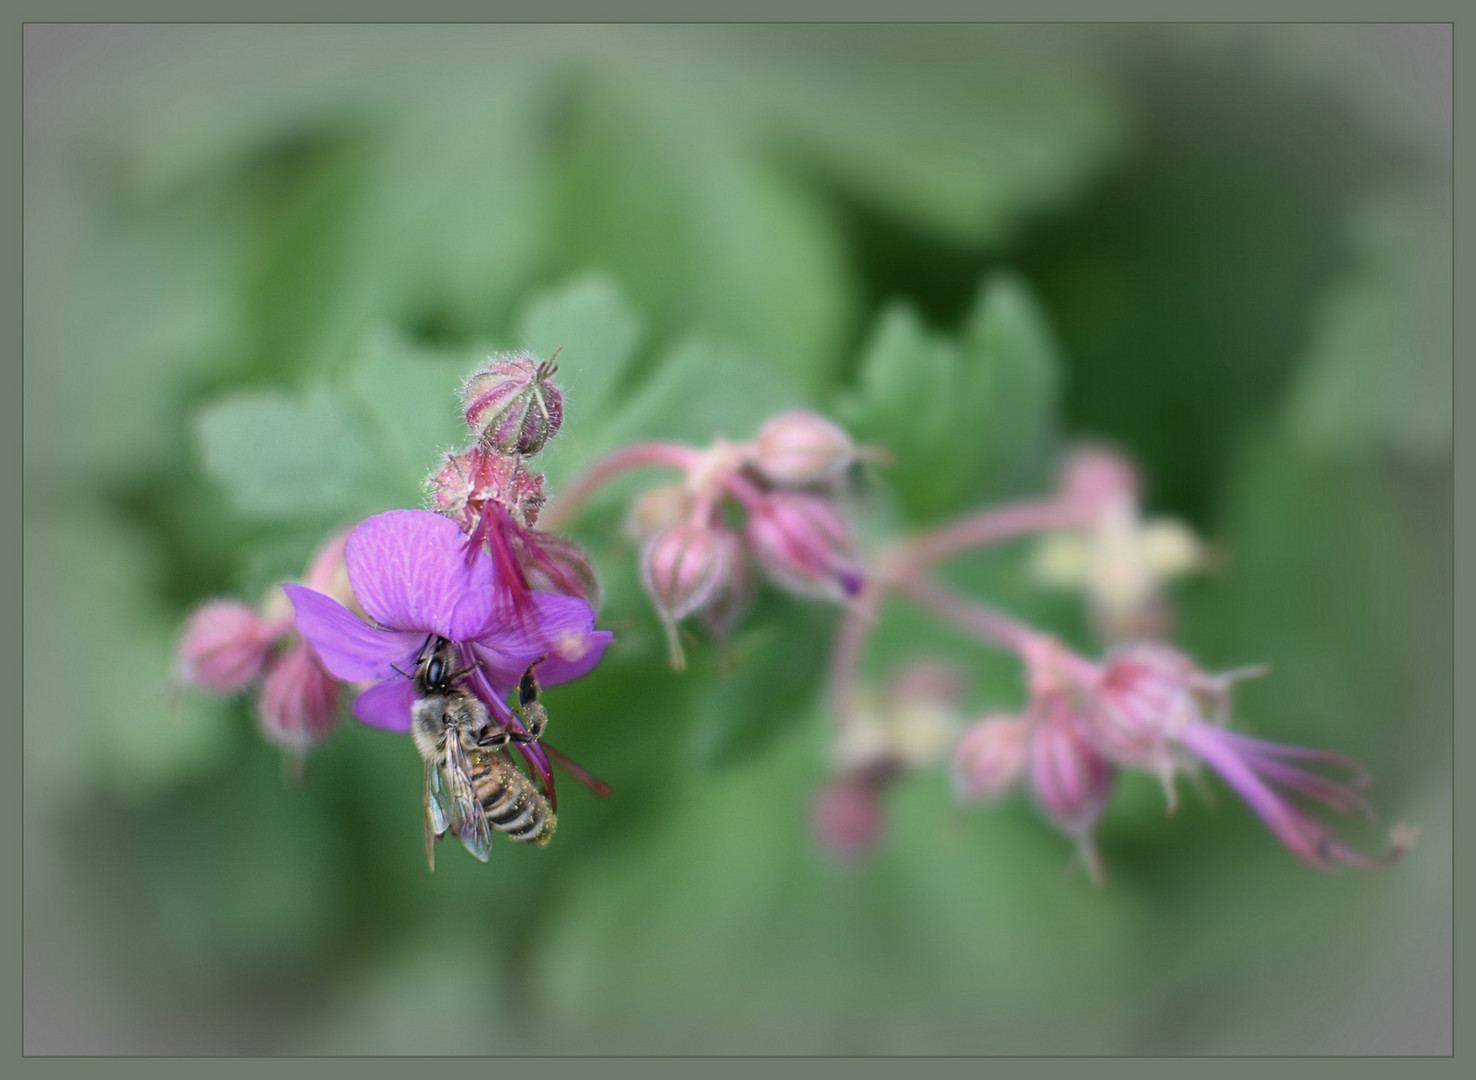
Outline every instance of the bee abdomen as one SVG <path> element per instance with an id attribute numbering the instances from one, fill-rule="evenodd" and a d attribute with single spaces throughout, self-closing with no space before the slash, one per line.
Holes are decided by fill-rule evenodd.
<path id="1" fill-rule="evenodd" d="M 547 843 L 553 834 L 556 819 L 546 797 L 536 790 L 525 776 L 514 768 L 490 759 L 475 775 L 474 780 L 479 798 L 490 824 L 511 839 L 540 846 Z"/>

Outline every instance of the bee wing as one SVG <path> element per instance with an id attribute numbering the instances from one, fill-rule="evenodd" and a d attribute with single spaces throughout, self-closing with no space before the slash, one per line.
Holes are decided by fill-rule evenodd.
<path id="1" fill-rule="evenodd" d="M 425 849 L 429 868 L 432 872 L 435 867 L 434 843 L 446 830 L 445 819 L 433 787 L 439 781 L 439 770 L 428 760 L 424 766 L 423 795 L 423 810 Z"/>
<path id="2" fill-rule="evenodd" d="M 471 780 L 469 761 L 458 737 L 448 737 L 447 744 L 445 778 L 449 786 L 450 803 L 447 821 L 450 829 L 473 856 L 484 862 L 490 857 L 492 837 L 487 818 Z"/>

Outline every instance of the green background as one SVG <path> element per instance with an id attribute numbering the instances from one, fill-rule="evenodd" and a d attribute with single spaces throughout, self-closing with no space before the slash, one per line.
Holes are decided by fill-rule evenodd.
<path id="1" fill-rule="evenodd" d="M 29 27 L 26 44 L 25 549 L 25 1038 L 28 1053 L 1444 1053 L 1450 1050 L 1451 381 L 1450 36 L 1440 27 L 74 27 Z M 566 429 L 541 461 L 555 490 L 601 450 L 641 436 L 745 438 L 778 407 L 817 406 L 894 453 L 855 506 L 862 535 L 924 525 L 990 499 L 1043 490 L 1062 442 L 1080 434 L 1114 438 L 1143 462 L 1151 510 L 1185 518 L 1228 555 L 1221 570 L 1177 590 L 1177 639 L 1211 669 L 1265 660 L 1274 672 L 1237 695 L 1246 730 L 1350 753 L 1370 765 L 1381 818 L 1419 826 L 1421 844 L 1394 870 L 1326 876 L 1296 862 L 1217 781 L 1168 819 L 1151 778 L 1123 782 L 1099 830 L 1107 887 L 1064 872 L 1070 847 L 1023 802 L 959 813 L 940 773 L 916 775 L 890 793 L 884 846 L 863 866 L 834 866 L 807 835 L 807 801 L 825 778 L 827 721 L 816 691 L 836 612 L 764 593 L 739 626 L 731 673 L 704 642 L 673 675 L 617 519 L 630 482 L 588 507 L 570 531 L 594 553 L 617 643 L 595 674 L 546 694 L 556 743 L 615 787 L 603 802 L 564 778 L 557 842 L 542 851 L 501 843 L 486 867 L 448 849 L 430 876 L 420 854 L 419 769 L 406 740 L 345 721 L 291 784 L 246 700 L 224 703 L 171 686 L 177 630 L 190 606 L 211 595 L 257 596 L 295 575 L 327 528 L 380 509 L 414 504 L 435 453 L 459 443 L 455 383 L 487 350 L 560 345 Z M 899 607 L 889 608 L 865 661 L 874 678 L 915 654 L 949 655 L 968 669 L 973 707 L 1019 705 L 1017 665 Z M 952 579 L 1090 649 L 1078 605 L 1029 586 L 1021 547 L 956 564 Z M 1354 825 L 1349 839 L 1373 849 L 1383 832 Z"/>

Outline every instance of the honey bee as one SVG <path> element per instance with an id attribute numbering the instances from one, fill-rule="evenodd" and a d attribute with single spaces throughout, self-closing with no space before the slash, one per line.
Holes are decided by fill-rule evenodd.
<path id="1" fill-rule="evenodd" d="M 411 708 L 411 734 L 424 762 L 423 800 L 427 861 L 434 870 L 434 842 L 450 831 L 472 855 L 484 862 L 489 858 L 493 827 L 515 840 L 542 846 L 551 838 L 557 821 L 548 799 L 525 774 L 495 751 L 509 742 L 537 742 L 547 722 L 546 712 L 538 700 L 538 683 L 531 664 L 519 681 L 519 712 L 528 730 L 521 733 L 494 726 L 485 703 L 457 682 L 474 668 L 457 669 L 455 647 L 448 639 L 432 635 L 422 648 L 412 677 L 417 697 Z"/>

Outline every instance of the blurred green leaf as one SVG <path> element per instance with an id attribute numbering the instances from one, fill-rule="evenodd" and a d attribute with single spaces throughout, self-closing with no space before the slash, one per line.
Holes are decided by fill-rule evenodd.
<path id="1" fill-rule="evenodd" d="M 1366 199 L 1356 209 L 1351 228 L 1358 261 L 1355 271 L 1336 286 L 1317 310 L 1310 351 L 1290 391 L 1285 422 L 1298 443 L 1325 453 L 1345 454 L 1383 448 L 1417 460 L 1438 461 L 1449 453 L 1453 424 L 1452 248 L 1450 189 L 1443 185 L 1406 187 Z"/>
<path id="2" fill-rule="evenodd" d="M 201 411 L 195 424 L 197 443 L 206 471 L 229 489 L 236 505 L 242 512 L 272 518 L 347 518 L 373 511 L 388 488 L 384 452 L 361 428 L 336 392 L 319 384 L 299 398 L 276 392 L 239 393 Z"/>
<path id="3" fill-rule="evenodd" d="M 827 658 L 839 611 L 828 605 L 774 599 L 746 612 L 740 628 L 728 642 L 705 646 L 700 665 L 690 676 L 707 684 L 690 726 L 694 757 L 704 765 L 722 767 L 751 756 L 772 753 L 771 743 L 807 721 L 823 689 Z M 719 671 L 714 677 L 706 670 L 715 662 Z"/>
<path id="4" fill-rule="evenodd" d="M 1137 1004 L 1131 982 L 1121 981 L 1139 931 L 1127 899 L 1060 878 L 1070 845 L 1053 844 L 1037 822 L 980 815 L 951 837 L 937 831 L 947 812 L 944 784 L 919 781 L 893 793 L 888 841 L 877 859 L 859 868 L 833 867 L 806 834 L 807 802 L 819 775 L 818 724 L 759 760 L 706 778 L 639 842 L 608 850 L 589 864 L 578 888 L 559 903 L 554 934 L 537 970 L 547 1009 L 539 1046 L 550 1052 L 723 1053 L 1110 1052 Z M 1070 1031 L 1054 1021 L 1064 1012 L 1076 1018 Z"/>
<path id="5" fill-rule="evenodd" d="M 883 314 L 862 356 L 857 392 L 841 404 L 858 437 L 885 446 L 895 462 L 886 475 L 908 515 L 915 520 L 928 521 L 965 506 L 1005 480 L 1010 470 L 1041 454 L 1053 425 L 1057 382 L 1055 350 L 1038 309 L 1018 282 L 1001 276 L 983 285 L 958 343 L 929 333 L 910 309 L 896 304 Z"/>
<path id="6" fill-rule="evenodd" d="M 628 399 L 605 432 L 609 443 L 616 444 L 640 438 L 672 440 L 704 445 L 719 437 L 737 441 L 752 438 L 761 423 L 775 412 L 796 404 L 798 393 L 785 377 L 753 362 L 738 350 L 695 339 L 680 343 L 661 357 L 654 372 Z"/>
<path id="7" fill-rule="evenodd" d="M 846 191 L 941 236 L 975 244 L 996 242 L 1030 216 L 1073 195 L 1121 151 L 1128 124 L 1116 88 L 1097 65 L 1086 37 L 1022 26 L 885 27 L 757 29 L 740 38 L 745 62 L 719 74 L 743 78 L 741 94 L 762 122 L 776 127 L 783 145 Z"/>
<path id="8" fill-rule="evenodd" d="M 95 512 L 28 517 L 25 533 L 27 580 L 26 774 L 28 811 L 54 815 L 67 805 L 81 812 L 93 788 L 122 799 L 136 799 L 164 790 L 218 763 L 230 744 L 228 710 L 206 696 L 182 692 L 172 681 L 177 663 L 174 653 L 178 629 L 171 613 L 153 598 L 154 583 L 166 570 L 155 562 L 146 541 L 117 518 Z"/>

